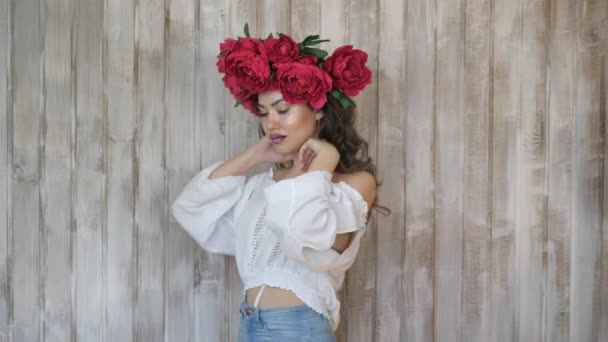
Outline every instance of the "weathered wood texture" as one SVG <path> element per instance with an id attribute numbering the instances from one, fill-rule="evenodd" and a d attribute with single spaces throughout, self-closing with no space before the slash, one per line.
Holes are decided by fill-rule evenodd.
<path id="1" fill-rule="evenodd" d="M 608 341 L 608 144 L 606 137 L 608 82 L 608 0 L 457 0 L 451 1 L 395 0 L 254 0 L 0 0 L 0 265 L 0 342 L 61 341 L 236 341 L 242 288 L 233 259 L 201 251 L 170 215 L 170 204 L 195 172 L 214 161 L 232 157 L 257 140 L 257 121 L 234 103 L 214 66 L 219 42 L 227 36 L 239 36 L 246 21 L 253 36 L 264 37 L 271 32 L 290 33 L 297 41 L 315 32 L 332 41 L 323 45 L 329 52 L 346 43 L 367 51 L 375 82 L 358 96 L 357 127 L 378 167 L 382 183 L 378 200 L 392 210 L 391 216 L 373 215 L 357 260 L 340 292 L 342 322 L 337 332 L 338 341 L 520 341 Z"/>
<path id="2" fill-rule="evenodd" d="M 12 124 L 12 119 L 8 112 L 11 85 L 9 76 L 10 54 L 10 40 L 11 32 L 9 0 L 0 0 L 0 193 L 2 197 L 0 201 L 0 341 L 4 342 L 8 341 L 11 310 L 10 276 L 9 261 L 8 257 L 11 246 L 9 238 L 9 220 L 11 220 L 10 191 L 11 182 L 10 178 L 12 161 L 10 152 L 12 148 L 9 135 Z"/>

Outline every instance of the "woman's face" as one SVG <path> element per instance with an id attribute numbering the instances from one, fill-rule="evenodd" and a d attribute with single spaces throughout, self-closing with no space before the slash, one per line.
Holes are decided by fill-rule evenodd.
<path id="1" fill-rule="evenodd" d="M 280 91 L 266 91 L 258 95 L 258 107 L 261 113 L 260 120 L 261 124 L 266 135 L 270 136 L 272 142 L 276 150 L 282 153 L 289 154 L 297 153 L 302 145 L 310 138 L 317 136 L 316 127 L 317 118 L 320 118 L 321 114 L 314 111 L 305 104 L 299 104 L 293 105 L 283 100 Z"/>

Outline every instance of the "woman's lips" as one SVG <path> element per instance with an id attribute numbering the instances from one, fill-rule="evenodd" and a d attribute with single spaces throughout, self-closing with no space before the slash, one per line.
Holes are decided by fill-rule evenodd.
<path id="1" fill-rule="evenodd" d="M 272 143 L 276 144 L 280 143 L 284 140 L 286 136 L 280 135 L 276 135 L 274 134 L 270 136 Z"/>

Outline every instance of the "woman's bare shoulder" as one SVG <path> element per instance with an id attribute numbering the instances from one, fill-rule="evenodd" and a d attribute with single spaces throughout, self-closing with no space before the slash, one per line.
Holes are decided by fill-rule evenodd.
<path id="1" fill-rule="evenodd" d="M 376 196 L 377 188 L 376 180 L 374 176 L 370 173 L 366 171 L 359 171 L 354 173 L 346 174 L 341 174 L 335 173 L 333 179 L 334 177 L 334 182 L 338 182 L 342 181 L 346 183 L 353 188 L 359 192 L 363 198 L 367 203 L 370 209 L 373 203 Z"/>

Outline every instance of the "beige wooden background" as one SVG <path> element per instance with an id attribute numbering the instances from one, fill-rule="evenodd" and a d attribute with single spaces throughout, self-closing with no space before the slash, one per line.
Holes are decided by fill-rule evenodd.
<path id="1" fill-rule="evenodd" d="M 359 129 L 369 142 L 384 182 L 379 198 L 394 214 L 375 217 L 341 295 L 345 301 L 339 333 L 340 341 L 547 341 L 608 341 L 608 171 L 606 129 L 608 86 L 608 0 L 275 0 L 0 0 L 0 341 L 228 341 L 236 339 L 241 286 L 232 259 L 202 252 L 170 216 L 170 205 L 187 181 L 204 165 L 236 154 L 256 139 L 256 121 L 232 102 L 215 68 L 219 40 L 241 34 L 246 21 L 256 37 L 279 31 L 301 38 L 316 32 L 333 40 L 323 46 L 329 50 L 347 42 L 368 51 L 375 81 L 359 98 Z"/>

